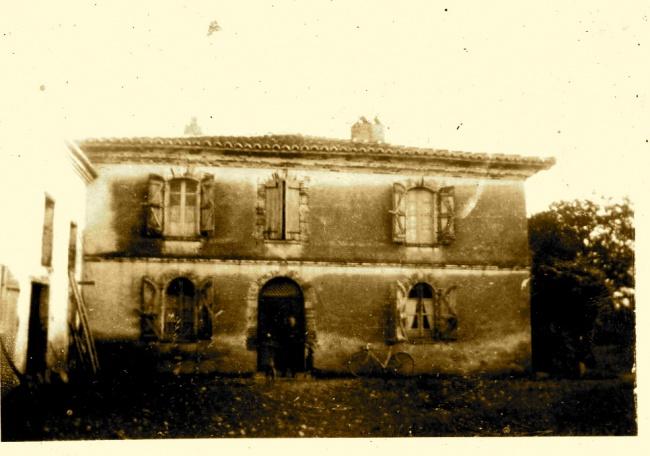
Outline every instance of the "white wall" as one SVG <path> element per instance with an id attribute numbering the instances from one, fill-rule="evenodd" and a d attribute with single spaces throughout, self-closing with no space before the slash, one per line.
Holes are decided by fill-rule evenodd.
<path id="1" fill-rule="evenodd" d="M 63 141 L 25 140 L 24 142 L 14 141 L 10 146 L 5 141 L 0 147 L 0 209 L 3 213 L 0 228 L 0 264 L 7 267 L 20 288 L 16 309 L 17 320 L 11 324 L 17 325 L 15 344 L 12 351 L 14 364 L 21 370 L 25 370 L 28 335 L 31 283 L 35 281 L 49 284 L 48 349 L 47 358 L 48 366 L 57 367 L 66 360 L 68 339 L 67 321 L 68 309 L 68 251 L 71 221 L 77 225 L 77 276 L 80 277 L 82 246 L 81 242 L 85 219 L 85 196 L 86 182 L 75 170 L 68 147 Z M 53 246 L 51 267 L 41 266 L 42 238 L 45 202 L 46 195 L 54 201 Z M 9 303 L 0 302 L 3 306 Z"/>

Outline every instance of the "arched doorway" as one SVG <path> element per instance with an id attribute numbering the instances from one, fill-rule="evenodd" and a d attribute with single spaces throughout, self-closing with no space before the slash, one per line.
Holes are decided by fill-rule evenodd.
<path id="1" fill-rule="evenodd" d="M 305 345 L 306 339 L 304 298 L 301 288 L 292 280 L 285 277 L 278 277 L 267 282 L 261 289 L 258 299 L 258 330 L 257 339 L 261 348 L 273 347 L 271 353 L 277 371 L 282 375 L 293 374 L 297 372 L 303 372 L 310 368 L 306 362 L 306 354 Z M 262 369 L 268 360 L 262 358 L 269 355 L 267 350 L 258 350 L 258 369 Z"/>
<path id="2" fill-rule="evenodd" d="M 171 281 L 165 291 L 164 309 L 163 316 L 164 320 L 163 327 L 164 338 L 169 340 L 182 341 L 193 340 L 196 336 L 195 288 L 192 282 L 188 278 L 181 277 Z"/>

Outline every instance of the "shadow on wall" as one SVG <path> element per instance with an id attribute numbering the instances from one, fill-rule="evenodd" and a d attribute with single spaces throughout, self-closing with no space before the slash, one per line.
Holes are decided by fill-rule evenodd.
<path id="1" fill-rule="evenodd" d="M 111 196 L 112 230 L 116 239 L 117 252 L 125 252 L 131 255 L 150 255 L 155 256 L 160 254 L 162 250 L 161 240 L 145 236 L 145 207 L 147 191 L 147 180 L 129 179 L 123 178 L 112 181 L 110 192 Z"/>

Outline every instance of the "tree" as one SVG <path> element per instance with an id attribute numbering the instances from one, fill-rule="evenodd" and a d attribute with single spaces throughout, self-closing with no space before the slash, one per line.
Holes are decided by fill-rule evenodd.
<path id="1" fill-rule="evenodd" d="M 626 368 L 631 368 L 634 356 L 634 238 L 635 234 L 633 221 L 634 213 L 629 200 L 625 199 L 621 202 L 605 201 L 601 204 L 584 200 L 554 202 L 547 211 L 532 216 L 529 220 L 529 240 L 532 253 L 531 312 L 533 335 L 533 362 L 536 369 L 568 373 L 574 373 L 578 366 L 594 364 L 592 349 L 595 343 L 618 343 L 624 350 Z"/>

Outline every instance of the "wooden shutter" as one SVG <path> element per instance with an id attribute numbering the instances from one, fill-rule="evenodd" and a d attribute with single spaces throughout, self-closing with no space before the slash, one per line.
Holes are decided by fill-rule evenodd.
<path id="1" fill-rule="evenodd" d="M 389 305 L 386 333 L 386 339 L 387 343 L 399 343 L 408 340 L 405 329 L 406 309 L 406 304 L 407 294 L 403 287 L 399 283 L 394 286 Z"/>
<path id="2" fill-rule="evenodd" d="M 214 179 L 212 175 L 208 175 L 201 180 L 200 187 L 200 196 L 201 200 L 200 213 L 200 232 L 204 235 L 209 235 L 214 231 L 215 226 L 214 202 L 213 197 Z"/>
<path id="3" fill-rule="evenodd" d="M 265 234 L 267 239 L 282 239 L 282 209 L 283 211 L 282 196 L 283 190 L 282 186 L 283 180 L 276 178 L 265 184 Z"/>
<path id="4" fill-rule="evenodd" d="M 439 307 L 438 318 L 436 322 L 438 337 L 442 340 L 455 340 L 457 336 L 458 320 L 455 309 L 456 292 L 457 286 L 453 286 L 443 291 L 438 294 L 438 305 Z"/>
<path id="5" fill-rule="evenodd" d="M 285 236 L 287 240 L 300 240 L 300 183 L 292 179 L 287 179 L 285 185 Z"/>
<path id="6" fill-rule="evenodd" d="M 438 197 L 438 241 L 443 244 L 450 244 L 455 238 L 455 204 L 454 187 L 444 187 L 440 189 Z"/>
<path id="7" fill-rule="evenodd" d="M 160 290 L 157 284 L 151 279 L 147 277 L 143 277 L 142 282 L 141 294 L 142 302 L 142 308 L 140 313 L 141 319 L 141 334 L 143 339 L 160 339 L 161 332 L 159 327 L 160 325 Z"/>
<path id="8" fill-rule="evenodd" d="M 405 199 L 406 193 L 406 189 L 402 184 L 396 183 L 393 186 L 393 208 L 390 212 L 393 216 L 393 241 L 399 243 L 404 243 L 406 239 L 406 203 Z"/>
<path id="9" fill-rule="evenodd" d="M 148 235 L 157 236 L 161 235 L 163 231 L 164 215 L 164 192 L 165 182 L 162 177 L 154 174 L 149 175 L 148 188 L 147 205 L 146 212 L 146 230 Z"/>
<path id="10" fill-rule="evenodd" d="M 50 198 L 46 196 L 45 203 L 44 218 L 42 234 L 42 245 L 41 264 L 44 266 L 52 266 L 53 234 L 54 210 L 54 201 Z"/>
<path id="11" fill-rule="evenodd" d="M 198 301 L 197 306 L 197 335 L 198 339 L 209 340 L 212 335 L 212 320 L 214 301 L 214 290 L 212 278 L 210 278 L 202 282 L 199 286 L 197 296 Z"/>

